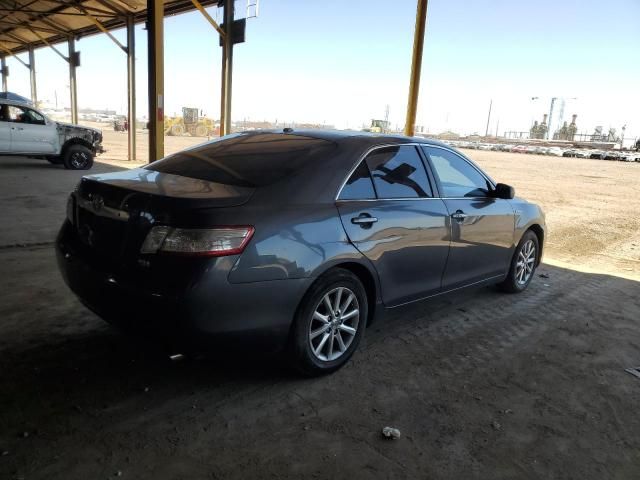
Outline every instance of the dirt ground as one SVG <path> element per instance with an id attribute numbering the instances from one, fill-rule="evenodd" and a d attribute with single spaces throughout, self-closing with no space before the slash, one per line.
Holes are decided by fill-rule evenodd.
<path id="1" fill-rule="evenodd" d="M 368 330 L 360 350 L 346 367 L 327 378 L 299 379 L 276 358 L 256 358 L 248 354 L 171 362 L 159 353 L 130 342 L 84 308 L 68 291 L 56 270 L 52 249 L 54 235 L 64 214 L 66 194 L 81 176 L 36 160 L 0 158 L 0 328 L 0 478 L 83 479 L 105 478 L 202 479 L 254 478 L 635 479 L 640 476 L 640 380 L 623 369 L 640 365 L 640 215 L 640 164 L 474 151 L 466 152 L 498 180 L 514 185 L 518 193 L 544 205 L 549 229 L 545 262 L 528 291 L 513 297 L 488 288 L 465 292 L 397 310 Z M 123 166 L 111 149 L 94 171 L 108 171 Z M 399 440 L 384 440 L 379 432 L 385 426 L 398 427 L 403 434 Z M 192 143 L 197 139 L 180 138 L 172 141 Z"/>

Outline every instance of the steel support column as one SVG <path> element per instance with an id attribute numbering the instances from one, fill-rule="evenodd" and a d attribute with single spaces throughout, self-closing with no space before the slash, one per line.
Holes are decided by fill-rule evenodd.
<path id="1" fill-rule="evenodd" d="M 426 22 L 427 8 L 428 0 L 418 0 L 417 7 L 412 59 L 410 82 L 407 108 L 405 126 L 405 135 L 409 136 L 413 136 L 415 132 L 415 124 L 419 91 L 424 38 Z"/>
<path id="2" fill-rule="evenodd" d="M 128 160 L 136 160 L 136 98 L 135 75 L 135 25 L 133 15 L 127 18 L 127 69 L 128 117 Z"/>
<path id="3" fill-rule="evenodd" d="M 220 132 L 221 136 L 226 135 L 231 133 L 231 111 L 232 89 L 233 50 L 233 37 L 232 33 L 234 18 L 234 0 L 224 0 L 224 24 L 225 36 L 223 37 L 222 64 L 221 99 Z"/>
<path id="4" fill-rule="evenodd" d="M 7 72 L 6 57 L 3 55 L 0 59 L 1 66 L 2 82 L 2 91 L 7 92 L 8 90 L 7 83 L 7 76 L 8 78 Z"/>
<path id="5" fill-rule="evenodd" d="M 37 94 L 36 75 L 35 58 L 34 49 L 31 45 L 28 50 L 29 67 L 30 75 L 31 99 L 34 105 L 37 105 Z"/>
<path id="6" fill-rule="evenodd" d="M 68 60 L 69 66 L 70 84 L 69 82 L 70 92 L 71 114 L 71 122 L 74 124 L 78 122 L 78 114 L 77 93 L 76 76 L 77 58 L 75 50 L 75 38 L 71 36 L 68 41 L 68 46 L 69 56 Z"/>
<path id="7" fill-rule="evenodd" d="M 163 49 L 163 28 L 164 6 L 163 0 L 147 0 L 148 59 L 149 128 L 149 161 L 152 162 L 164 156 L 164 72 Z"/>

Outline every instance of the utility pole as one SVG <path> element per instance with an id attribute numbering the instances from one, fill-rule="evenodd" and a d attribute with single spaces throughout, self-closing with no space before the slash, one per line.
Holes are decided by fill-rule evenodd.
<path id="1" fill-rule="evenodd" d="M 134 17 L 130 15 L 127 18 L 126 26 L 127 38 L 127 102 L 128 128 L 128 160 L 136 160 L 136 90 L 135 85 L 136 81 L 135 68 L 135 26 Z"/>
<path id="2" fill-rule="evenodd" d="M 34 105 L 38 105 L 37 98 L 36 73 L 35 62 L 35 57 L 33 45 L 28 48 L 29 67 L 30 75 L 30 79 L 31 99 Z"/>
<path id="3" fill-rule="evenodd" d="M 8 72 L 8 67 L 6 64 L 6 59 L 4 55 L 0 57 L 1 67 L 0 65 L 2 80 L 2 91 L 7 92 L 8 90 L 7 82 Z"/>
<path id="4" fill-rule="evenodd" d="M 550 134 L 554 108 L 557 97 L 553 97 L 551 100 L 549 116 L 547 126 L 547 131 L 545 137 L 545 139 L 549 139 Z"/>
<path id="5" fill-rule="evenodd" d="M 164 0 L 147 0 L 147 22 L 148 74 L 149 142 L 149 163 L 164 157 L 164 31 Z"/>
<path id="6" fill-rule="evenodd" d="M 222 75 L 221 88 L 222 92 L 221 99 L 221 110 L 220 135 L 223 136 L 231 133 L 231 110 L 232 88 L 233 49 L 233 32 L 232 34 L 234 19 L 234 0 L 225 0 L 223 7 L 224 29 L 225 34 L 222 40 Z"/>
<path id="7" fill-rule="evenodd" d="M 415 132 L 415 123 L 420 82 L 421 68 L 423 52 L 423 47 L 425 32 L 428 0 L 418 0 L 417 6 L 412 59 L 408 100 L 405 125 L 405 135 L 409 136 L 413 136 Z"/>
<path id="8" fill-rule="evenodd" d="M 490 101 L 488 113 L 487 122 L 486 126 L 485 137 L 487 137 L 489 132 L 489 126 L 491 114 L 492 106 L 492 98 Z"/>
<path id="9" fill-rule="evenodd" d="M 75 38 L 71 35 L 68 39 L 68 51 L 69 73 L 69 79 L 71 114 L 71 123 L 76 124 L 78 123 L 78 112 L 77 89 L 76 69 L 79 65 L 79 56 L 75 49 Z"/>

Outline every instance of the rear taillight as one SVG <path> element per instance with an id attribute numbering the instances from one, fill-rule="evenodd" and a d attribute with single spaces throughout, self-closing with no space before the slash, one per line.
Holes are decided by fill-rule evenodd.
<path id="1" fill-rule="evenodd" d="M 145 254 L 164 253 L 191 255 L 221 256 L 241 254 L 254 233 L 254 228 L 250 226 L 219 227 L 207 229 L 187 229 L 164 226 L 156 226 L 148 233 L 141 248 L 141 253 Z"/>

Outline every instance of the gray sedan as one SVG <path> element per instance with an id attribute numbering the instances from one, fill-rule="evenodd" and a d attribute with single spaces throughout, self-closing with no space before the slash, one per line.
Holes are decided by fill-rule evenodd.
<path id="1" fill-rule="evenodd" d="M 545 235 L 544 215 L 538 206 L 514 197 L 514 188 L 495 182 L 468 158 L 446 145 L 432 140 L 351 132 L 283 130 L 233 134 L 169 156 L 144 168 L 84 177 L 68 201 L 67 216 L 56 243 L 58 262 L 66 283 L 89 308 L 108 321 L 129 331 L 170 340 L 175 349 L 209 348 L 214 345 L 231 348 L 248 343 L 286 351 L 295 367 L 308 374 L 327 373 L 340 367 L 353 355 L 368 325 L 390 309 L 467 287 L 497 284 L 506 292 L 519 293 L 527 288 L 540 261 Z"/>

